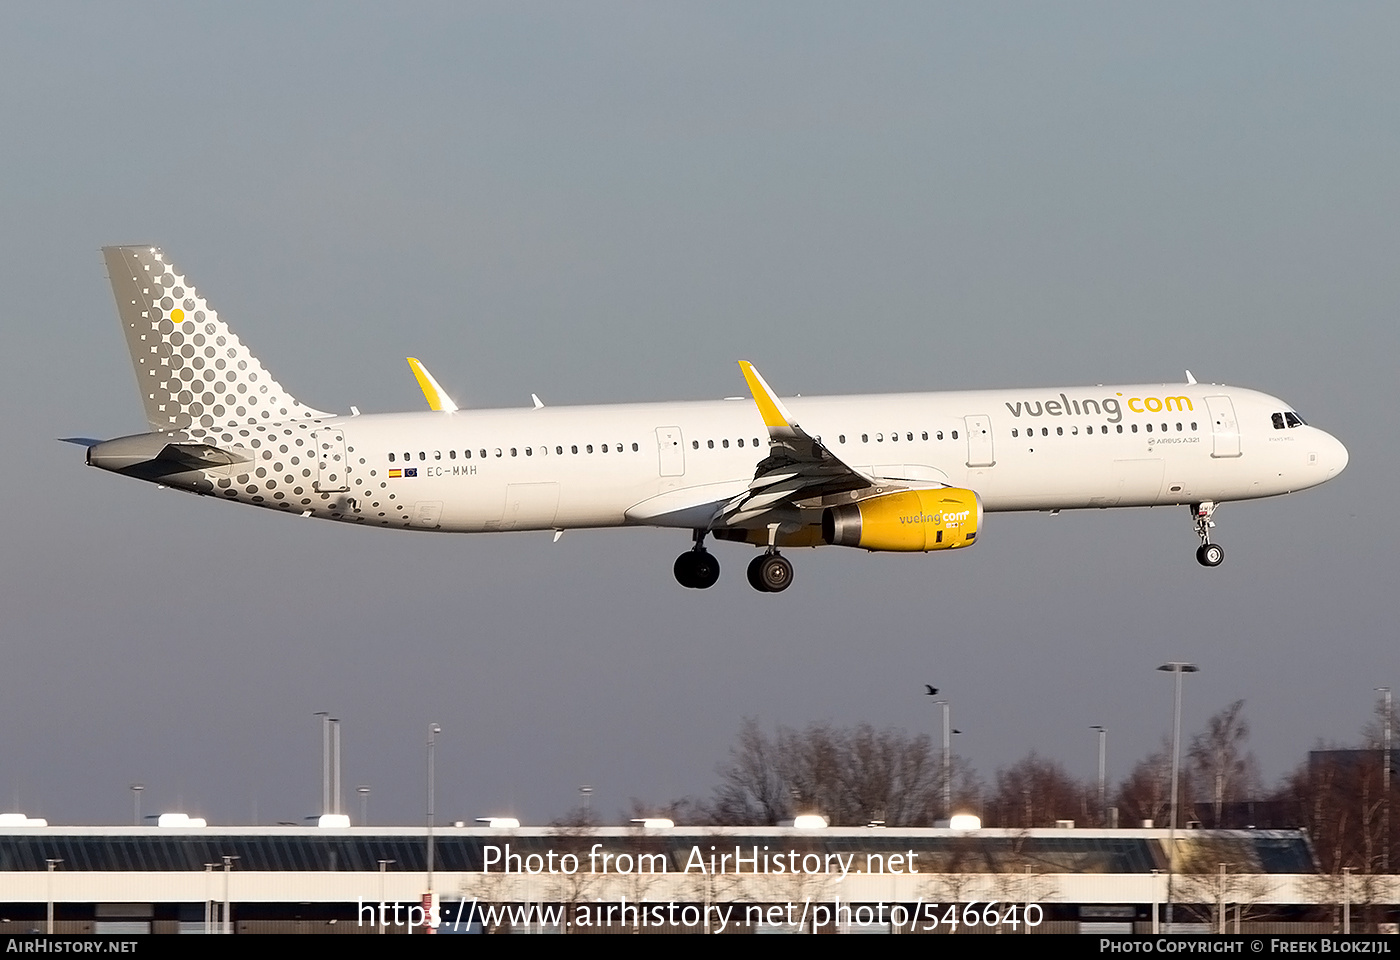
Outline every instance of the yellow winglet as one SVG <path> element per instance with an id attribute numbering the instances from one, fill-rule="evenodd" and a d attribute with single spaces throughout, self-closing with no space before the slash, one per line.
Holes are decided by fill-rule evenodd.
<path id="1" fill-rule="evenodd" d="M 430 407 L 433 411 L 454 412 L 459 408 L 440 386 L 426 368 L 417 358 L 409 357 L 407 360 Z"/>
<path id="2" fill-rule="evenodd" d="M 741 360 L 739 365 L 764 422 L 771 432 L 776 429 L 790 431 L 794 429 L 791 416 L 760 374 L 750 362 Z"/>

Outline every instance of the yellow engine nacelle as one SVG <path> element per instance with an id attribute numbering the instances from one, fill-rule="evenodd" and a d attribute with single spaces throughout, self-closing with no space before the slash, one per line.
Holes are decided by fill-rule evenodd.
<path id="1" fill-rule="evenodd" d="M 982 520 L 982 505 L 976 493 L 970 490 L 955 488 L 936 488 L 896 492 L 826 509 L 822 521 L 823 540 L 830 544 L 862 548 L 874 551 L 920 552 L 969 546 L 974 542 Z"/>

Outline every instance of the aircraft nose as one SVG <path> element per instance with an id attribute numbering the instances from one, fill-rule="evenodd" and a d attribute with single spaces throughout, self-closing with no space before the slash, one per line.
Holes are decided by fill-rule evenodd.
<path id="1" fill-rule="evenodd" d="M 1324 463 L 1327 470 L 1328 479 L 1341 473 L 1349 463 L 1349 454 L 1345 446 L 1338 440 L 1330 435 L 1326 435 L 1328 443 L 1323 453 Z"/>

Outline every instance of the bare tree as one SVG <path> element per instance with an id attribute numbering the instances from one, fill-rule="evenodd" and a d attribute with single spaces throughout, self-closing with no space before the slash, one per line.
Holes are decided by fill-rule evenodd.
<path id="1" fill-rule="evenodd" d="M 941 763 L 935 758 L 930 739 L 923 735 L 912 736 L 897 728 L 877 729 L 865 723 L 851 730 L 816 724 L 802 730 L 780 727 L 772 738 L 765 734 L 753 718 L 745 719 L 728 761 L 719 767 L 720 783 L 707 810 L 712 821 L 732 825 L 772 824 L 802 812 L 819 812 L 837 825 L 862 825 L 879 819 L 891 825 L 927 825 L 930 821 L 941 783 Z M 975 777 L 962 770 L 962 793 L 975 786 Z"/>
<path id="2" fill-rule="evenodd" d="M 1021 828 L 1053 826 L 1057 820 L 1087 819 L 1091 792 L 1088 785 L 1070 776 L 1060 764 L 1041 757 L 1034 751 L 1010 767 L 997 772 L 995 792 L 989 805 L 992 822 L 1000 827 Z"/>
<path id="3" fill-rule="evenodd" d="M 778 748 L 760 728 L 756 718 L 744 718 L 735 746 L 730 747 L 730 760 L 718 768 L 721 780 L 711 805 L 712 818 L 715 822 L 730 825 L 771 825 L 790 816 L 790 798 L 787 784 L 780 768 Z"/>
<path id="4" fill-rule="evenodd" d="M 1209 718 L 1205 731 L 1193 737 L 1188 753 L 1188 763 L 1194 785 L 1203 790 L 1209 790 L 1213 812 L 1212 827 L 1222 827 L 1222 810 L 1225 803 L 1245 799 L 1257 783 L 1257 765 L 1252 754 L 1246 750 L 1250 728 L 1242 713 L 1245 700 L 1238 700 Z"/>
<path id="5" fill-rule="evenodd" d="M 1162 823 L 1168 819 L 1171 801 L 1171 742 L 1165 737 L 1159 749 L 1137 763 L 1128 777 L 1120 785 L 1117 792 L 1117 802 L 1127 824 L 1135 825 L 1143 821 Z M 1189 782 L 1182 784 L 1183 795 L 1190 796 Z"/>

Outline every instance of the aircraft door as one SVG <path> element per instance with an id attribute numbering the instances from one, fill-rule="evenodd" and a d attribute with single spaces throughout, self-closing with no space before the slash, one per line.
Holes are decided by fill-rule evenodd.
<path id="1" fill-rule="evenodd" d="M 314 487 L 317 492 L 343 492 L 349 490 L 348 477 L 348 463 L 344 434 L 340 430 L 326 429 L 312 432 L 317 454 L 317 473 Z"/>
<path id="2" fill-rule="evenodd" d="M 1242 456 L 1239 428 L 1231 399 L 1227 396 L 1207 396 L 1205 401 L 1212 420 L 1213 451 L 1212 456 L 1216 458 L 1233 458 Z"/>
<path id="3" fill-rule="evenodd" d="M 684 475 L 685 467 L 683 439 L 681 429 L 675 426 L 655 428 L 659 458 L 659 476 L 664 477 L 678 477 Z"/>
<path id="4" fill-rule="evenodd" d="M 555 482 L 511 483 L 507 488 L 504 513 L 499 530 L 550 529 L 553 525 L 558 511 L 559 493 L 559 484 Z"/>
<path id="5" fill-rule="evenodd" d="M 992 467 L 995 463 L 990 418 L 985 414 L 964 417 L 968 443 L 968 454 L 967 467 Z"/>

